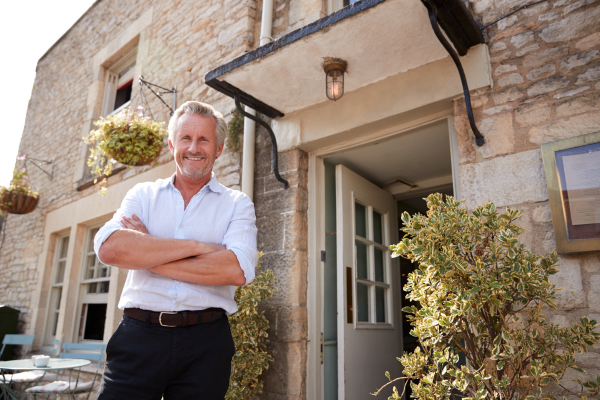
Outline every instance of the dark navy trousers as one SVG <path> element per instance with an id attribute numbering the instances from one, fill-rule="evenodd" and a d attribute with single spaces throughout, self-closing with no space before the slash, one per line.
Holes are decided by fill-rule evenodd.
<path id="1" fill-rule="evenodd" d="M 121 400 L 125 399 L 148 400 L 160 400 L 164 395 L 164 400 L 222 400 L 227 392 L 231 369 L 231 362 L 235 349 L 228 321 L 226 316 L 216 321 L 185 327 L 165 327 L 140 321 L 124 316 L 106 348 L 107 358 L 101 385 L 97 396 L 97 400 Z"/>

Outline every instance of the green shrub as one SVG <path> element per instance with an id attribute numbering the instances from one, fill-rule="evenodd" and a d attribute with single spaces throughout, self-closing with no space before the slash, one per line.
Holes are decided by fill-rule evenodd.
<path id="1" fill-rule="evenodd" d="M 238 311 L 229 317 L 232 335 L 235 343 L 236 352 L 232 360 L 232 366 L 229 389 L 225 399 L 251 399 L 262 392 L 263 384 L 261 377 L 262 372 L 268 368 L 268 363 L 274 359 L 266 353 L 264 340 L 268 337 L 267 330 L 270 324 L 263 312 L 259 312 L 258 307 L 260 302 L 270 298 L 275 290 L 272 284 L 274 277 L 272 270 L 268 270 L 257 274 L 253 282 L 245 286 L 236 288 L 235 299 L 238 306 Z M 263 255 L 259 252 L 259 259 Z"/>
<path id="2" fill-rule="evenodd" d="M 519 244 L 518 236 L 524 230 L 515 223 L 522 214 L 509 208 L 503 213 L 497 212 L 494 204 L 488 203 L 470 213 L 450 196 L 444 202 L 440 193 L 427 197 L 427 216 L 403 214 L 405 238 L 397 245 L 391 247 L 394 256 L 402 256 L 420 265 L 409 276 L 405 289 L 408 298 L 419 303 L 420 307 L 404 307 L 413 328 L 410 334 L 418 338 L 420 347 L 410 354 L 404 354 L 399 360 L 404 368 L 404 377 L 393 379 L 387 384 L 400 380 L 410 381 L 413 399 L 432 399 L 463 398 L 467 400 L 500 399 L 533 399 L 552 398 L 542 390 L 554 381 L 558 386 L 568 368 L 583 372 L 575 363 L 575 354 L 587 352 L 587 347 L 598 343 L 600 334 L 594 331 L 599 326 L 596 321 L 583 318 L 569 329 L 545 322 L 544 308 L 556 309 L 555 298 L 556 285 L 550 282 L 549 277 L 557 272 L 557 253 L 544 257 L 532 253 Z M 581 397 L 598 395 L 600 384 L 599 376 L 595 381 L 581 382 L 581 392 L 571 394 Z M 459 365 L 459 354 L 465 354 L 467 365 Z M 401 399 L 395 387 L 391 399 Z"/>
<path id="3" fill-rule="evenodd" d="M 228 135 L 226 144 L 226 148 L 232 152 L 238 151 L 240 143 L 240 135 L 242 135 L 244 128 L 244 118 L 242 114 L 235 108 L 232 112 L 232 116 L 228 124 Z"/>

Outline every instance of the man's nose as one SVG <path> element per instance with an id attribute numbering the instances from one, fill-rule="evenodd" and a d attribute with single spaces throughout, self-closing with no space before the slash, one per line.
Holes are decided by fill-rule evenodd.
<path id="1" fill-rule="evenodd" d="M 196 140 L 192 140 L 189 147 L 188 151 L 191 153 L 196 153 L 199 149 L 199 144 Z"/>

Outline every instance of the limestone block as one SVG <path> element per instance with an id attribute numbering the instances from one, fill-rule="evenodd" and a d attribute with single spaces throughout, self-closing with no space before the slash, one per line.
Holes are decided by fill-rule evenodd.
<path id="1" fill-rule="evenodd" d="M 578 76 L 578 81 L 577 79 L 576 85 L 582 85 L 588 82 L 591 82 L 600 79 L 600 66 L 595 66 L 597 67 L 592 67 L 587 69 L 586 72 Z"/>
<path id="2" fill-rule="evenodd" d="M 517 48 L 521 48 L 534 40 L 534 33 L 530 31 L 514 36 L 511 39 L 511 44 Z"/>
<path id="3" fill-rule="evenodd" d="M 302 342 L 292 342 L 288 343 L 272 342 L 268 344 L 267 352 L 272 355 L 275 360 L 285 360 L 285 362 L 274 363 L 270 365 L 268 370 L 264 374 L 265 385 L 271 392 L 290 395 L 299 395 L 304 388 L 306 353 L 306 341 Z"/>
<path id="4" fill-rule="evenodd" d="M 459 167 L 460 184 L 462 195 L 466 200 L 466 205 L 469 209 L 473 209 L 487 201 L 491 201 L 500 207 L 530 202 L 546 201 L 548 197 L 541 155 L 541 151 L 536 149 L 487 160 L 477 163 L 463 165 Z"/>
<path id="5" fill-rule="evenodd" d="M 541 47 L 537 44 L 533 44 L 533 45 L 528 46 L 520 50 L 515 53 L 516 57 L 521 57 L 531 52 L 539 49 Z"/>
<path id="6" fill-rule="evenodd" d="M 563 315 L 554 315 L 556 316 L 552 317 L 551 322 L 553 324 L 555 324 L 562 328 L 567 328 L 571 326 L 571 325 L 568 321 L 567 317 Z"/>
<path id="7" fill-rule="evenodd" d="M 600 368 L 600 354 L 595 352 L 589 351 L 589 352 L 576 355 L 576 362 L 578 366 L 584 369 L 593 368 Z"/>
<path id="8" fill-rule="evenodd" d="M 479 125 L 479 129 L 486 139 L 485 145 L 475 148 L 484 158 L 489 158 L 504 154 L 510 153 L 514 151 L 514 134 L 512 114 L 505 114 L 501 116 L 486 118 L 481 121 Z"/>
<path id="9" fill-rule="evenodd" d="M 600 46 L 600 32 L 596 32 L 578 41 L 575 46 L 578 50 L 589 50 L 594 48 Z"/>
<path id="10" fill-rule="evenodd" d="M 308 324 L 307 311 L 306 307 L 294 306 L 287 307 L 278 307 L 276 318 L 276 322 L 275 337 L 278 342 L 286 342 L 305 341 L 307 337 L 307 326 Z"/>
<path id="11" fill-rule="evenodd" d="M 586 301 L 585 294 L 583 287 L 580 263 L 578 256 L 569 256 L 565 255 L 560 257 L 557 274 L 550 276 L 550 281 L 556 284 L 557 289 L 561 287 L 564 289 L 556 291 L 556 302 L 558 310 L 569 310 L 586 307 Z"/>
<path id="12" fill-rule="evenodd" d="M 547 27 L 543 29 L 539 36 L 543 40 L 548 43 L 565 42 L 590 33 L 597 29 L 598 20 L 600 20 L 600 7 L 596 7 L 587 10 L 578 12 L 551 24 Z"/>
<path id="13" fill-rule="evenodd" d="M 307 287 L 306 276 L 307 260 L 308 256 L 306 252 L 296 251 L 279 251 L 266 253 L 261 259 L 263 268 L 273 270 L 275 278 L 273 285 L 279 290 L 274 292 L 273 297 L 265 302 L 265 305 L 271 306 L 282 305 L 302 305 L 306 303 L 306 291 Z"/>
<path id="14" fill-rule="evenodd" d="M 581 386 L 576 382 L 572 380 L 579 378 L 584 382 L 587 380 L 591 380 L 600 375 L 600 369 L 594 368 L 583 368 L 588 374 L 583 374 L 574 370 L 569 368 L 565 373 L 564 377 L 559 381 L 563 386 L 570 391 L 577 393 L 581 391 Z M 576 400 L 578 397 L 573 396 L 568 397 L 575 397 Z"/>
<path id="15" fill-rule="evenodd" d="M 567 120 L 561 120 L 545 125 L 537 126 L 530 129 L 529 134 L 529 138 L 532 143 L 541 144 L 595 132 L 600 124 L 600 116 L 596 113 L 590 113 L 573 117 Z"/>
<path id="16" fill-rule="evenodd" d="M 507 72 L 513 71 L 517 70 L 517 67 L 515 65 L 507 64 L 502 64 L 494 71 L 494 75 L 501 75 Z"/>
<path id="17" fill-rule="evenodd" d="M 499 20 L 498 27 L 498 31 L 502 31 L 509 27 L 514 25 L 518 20 L 518 16 L 516 15 L 512 15 L 507 18 L 500 21 Z"/>
<path id="18" fill-rule="evenodd" d="M 561 63 L 561 71 L 568 72 L 574 68 L 585 65 L 598 58 L 600 53 L 600 50 L 590 50 L 586 51 L 572 55 L 563 59 Z"/>
<path id="19" fill-rule="evenodd" d="M 533 214 L 533 218 L 535 222 L 540 223 L 545 223 L 552 222 L 551 212 L 550 207 L 547 203 L 546 205 L 542 205 L 535 208 Z"/>
<path id="20" fill-rule="evenodd" d="M 285 216 L 282 214 L 275 214 L 262 217 L 257 219 L 256 224 L 258 230 L 257 237 L 257 246 L 259 251 L 265 252 L 269 252 L 283 250 L 283 246 L 285 222 Z"/>
<path id="21" fill-rule="evenodd" d="M 589 87 L 591 86 L 584 86 L 577 89 L 572 90 L 564 92 L 557 93 L 557 94 L 553 96 L 553 98 L 558 99 L 567 98 L 565 97 L 570 97 L 583 92 L 591 88 Z"/>
<path id="22" fill-rule="evenodd" d="M 497 83 L 499 87 L 504 87 L 510 85 L 515 85 L 523 82 L 523 77 L 518 73 L 514 73 L 502 78 L 497 79 Z"/>
<path id="23" fill-rule="evenodd" d="M 526 126 L 536 124 L 545 121 L 549 118 L 551 113 L 551 109 L 549 105 L 545 104 L 534 103 L 529 105 L 526 105 L 516 110 L 515 114 L 515 118 L 518 123 L 522 126 Z"/>
<path id="24" fill-rule="evenodd" d="M 563 45 L 563 46 L 547 49 L 542 50 L 531 53 L 526 56 L 523 62 L 523 66 L 526 68 L 537 68 L 550 63 L 554 62 L 558 59 L 563 57 L 567 55 L 569 51 L 569 45 Z"/>
<path id="25" fill-rule="evenodd" d="M 600 105 L 600 95 L 586 97 L 580 96 L 576 98 L 564 101 L 557 106 L 556 109 L 557 115 L 562 116 L 568 116 L 585 112 L 597 110 Z"/>
<path id="26" fill-rule="evenodd" d="M 306 212 L 298 212 L 293 212 L 285 213 L 284 248 L 287 250 L 308 252 L 308 224 Z"/>
<path id="27" fill-rule="evenodd" d="M 514 107 L 506 105 L 502 105 L 502 106 L 493 107 L 488 109 L 485 109 L 483 112 L 488 115 L 492 115 L 500 113 L 504 111 L 510 110 Z"/>
<path id="28" fill-rule="evenodd" d="M 497 42 L 491 47 L 490 52 L 493 53 L 507 49 L 507 47 L 506 43 L 502 42 Z"/>
<path id="29" fill-rule="evenodd" d="M 590 283 L 589 290 L 587 297 L 588 305 L 591 310 L 596 312 L 600 312 L 600 275 L 594 275 L 589 278 L 589 285 Z"/>
<path id="30" fill-rule="evenodd" d="M 499 92 L 493 95 L 494 101 L 496 105 L 498 105 L 517 100 L 525 96 L 515 87 L 511 87 L 507 89 Z"/>
<path id="31" fill-rule="evenodd" d="M 492 5 L 493 4 L 493 0 L 479 0 L 481 1 L 477 1 L 474 5 L 474 9 L 475 13 L 479 14 L 484 12 L 488 10 Z"/>
<path id="32" fill-rule="evenodd" d="M 537 69 L 532 69 L 526 76 L 528 80 L 542 79 L 550 76 L 556 73 L 556 68 L 554 64 L 549 64 Z"/>
<path id="33" fill-rule="evenodd" d="M 580 0 L 566 7 L 563 11 L 563 15 L 566 15 L 573 11 L 574 11 L 587 5 L 589 5 L 594 3 L 598 0 Z"/>
<path id="34" fill-rule="evenodd" d="M 550 21 L 555 19 L 559 17 L 558 16 L 555 12 L 550 12 L 548 13 L 542 14 L 537 18 L 541 21 Z"/>
<path id="35" fill-rule="evenodd" d="M 569 85 L 570 81 L 567 77 L 560 77 L 556 76 L 547 78 L 533 84 L 527 89 L 527 94 L 531 97 L 539 96 L 540 95 L 550 93 L 559 89 L 561 89 Z"/>
<path id="36" fill-rule="evenodd" d="M 595 273 L 600 272 L 600 260 L 597 255 L 592 255 L 587 257 L 584 261 L 583 266 L 584 264 L 584 271 L 588 273 Z"/>
<path id="37" fill-rule="evenodd" d="M 508 51 L 490 58 L 491 63 L 494 63 L 501 62 L 508 59 L 511 56 L 512 52 L 510 51 Z"/>

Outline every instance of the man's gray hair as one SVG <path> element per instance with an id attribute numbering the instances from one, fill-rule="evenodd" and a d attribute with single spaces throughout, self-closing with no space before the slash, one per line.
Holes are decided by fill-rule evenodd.
<path id="1" fill-rule="evenodd" d="M 224 119 L 222 114 L 214 109 L 211 105 L 197 101 L 187 101 L 178 108 L 175 111 L 171 118 L 168 126 L 169 140 L 175 145 L 176 132 L 179 127 L 179 119 L 183 114 L 194 115 L 198 115 L 208 117 L 213 117 L 216 121 L 217 125 L 216 126 L 217 146 L 220 146 L 226 138 L 228 129 L 226 121 Z"/>

